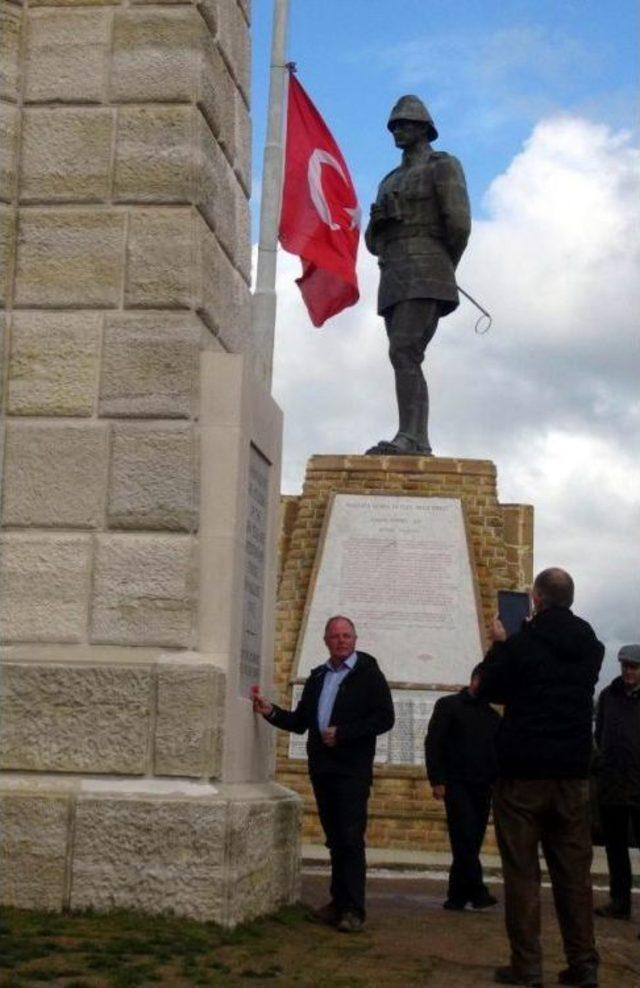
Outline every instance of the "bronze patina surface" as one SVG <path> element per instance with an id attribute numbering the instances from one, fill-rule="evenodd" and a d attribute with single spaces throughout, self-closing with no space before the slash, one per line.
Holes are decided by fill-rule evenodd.
<path id="1" fill-rule="evenodd" d="M 384 318 L 389 341 L 389 355 L 394 370 L 399 418 L 398 432 L 392 440 L 380 442 L 368 450 L 369 454 L 427 455 L 431 453 L 428 435 L 428 390 L 422 367 L 426 348 L 435 333 L 439 319 L 454 310 L 458 304 L 455 270 L 467 244 L 471 228 L 470 209 L 463 170 L 458 160 L 447 153 L 433 151 L 430 142 L 439 136 L 427 108 L 417 96 L 408 95 L 400 98 L 392 110 L 388 124 L 396 145 L 403 151 L 401 164 L 382 179 L 365 234 L 365 241 L 369 251 L 378 257 L 381 271 L 377 310 Z"/>

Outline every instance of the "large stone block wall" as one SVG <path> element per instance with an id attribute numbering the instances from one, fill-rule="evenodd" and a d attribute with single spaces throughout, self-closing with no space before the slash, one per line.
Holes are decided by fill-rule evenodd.
<path id="1" fill-rule="evenodd" d="M 276 680 L 279 702 L 288 707 L 291 702 L 291 683 L 295 677 L 294 660 L 329 497 L 334 493 L 417 495 L 460 498 L 465 510 L 472 558 L 484 624 L 488 624 L 496 610 L 498 589 L 525 589 L 531 586 L 533 551 L 533 508 L 528 505 L 503 505 L 498 501 L 496 467 L 489 461 L 413 457 L 315 456 L 309 460 L 302 495 L 285 497 L 281 507 L 280 560 L 276 649 Z M 445 851 L 449 848 L 443 806 L 432 799 L 423 766 L 375 766 L 367 834 L 369 846 Z M 277 780 L 299 793 L 304 801 L 303 839 L 317 843 L 324 841 L 304 763 L 288 758 L 288 736 L 280 732 L 277 749 Z M 318 641 L 318 663 L 324 658 L 324 644 Z M 487 846 L 495 846 L 494 834 L 489 828 Z"/>
<path id="2" fill-rule="evenodd" d="M 221 777 L 226 684 L 224 673 L 199 653 L 101 647 L 28 645 L 5 648 L 0 667 L 3 715 L 0 719 L 0 769 L 16 772 L 78 773 L 132 776 L 179 776 L 207 780 Z"/>
<path id="3" fill-rule="evenodd" d="M 251 380 L 250 273 L 250 5 L 248 0 L 149 3 L 145 0 L 0 0 L 0 296 L 4 309 L 2 359 L 2 495 L 0 505 L 0 863 L 2 903 L 23 907 L 167 910 L 230 925 L 296 898 L 298 885 L 299 799 L 270 780 L 269 728 L 256 718 L 238 686 L 250 445 L 254 442 L 271 465 L 271 486 L 265 509 L 264 679 L 271 677 L 271 613 L 282 416 L 268 395 Z M 225 566 L 217 566 L 224 542 Z"/>
<path id="4" fill-rule="evenodd" d="M 237 352 L 250 349 L 249 118 L 249 6 L 232 0 L 169 4 L 103 3 L 82 7 L 54 1 L 3 4 L 0 89 L 2 269 L 0 279 L 6 315 L 2 524 L 3 577 L 0 586 L 0 638 L 9 644 L 36 641 L 198 648 L 197 561 L 199 514 L 199 352 L 204 348 Z"/>

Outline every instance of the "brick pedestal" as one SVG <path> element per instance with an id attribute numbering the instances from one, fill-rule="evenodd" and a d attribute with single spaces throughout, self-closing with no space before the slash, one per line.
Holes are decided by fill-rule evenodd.
<path id="1" fill-rule="evenodd" d="M 331 493 L 404 495 L 460 498 L 465 509 L 474 567 L 484 619 L 488 624 L 496 610 L 498 589 L 523 590 L 532 584 L 533 510 L 529 505 L 500 504 L 498 500 L 495 465 L 488 461 L 421 457 L 315 456 L 309 461 L 302 496 L 284 498 L 281 508 L 280 563 L 276 640 L 276 680 L 281 703 L 290 705 L 293 663 L 327 504 Z M 388 766 L 376 767 L 369 817 L 368 842 L 371 846 L 447 850 L 448 844 L 442 806 L 431 800 L 423 766 Z M 304 800 L 304 840 L 315 842 L 323 840 L 304 763 L 288 759 L 288 737 L 282 733 L 278 738 L 277 780 L 299 792 Z M 324 646 L 318 641 L 318 662 L 323 660 Z"/>

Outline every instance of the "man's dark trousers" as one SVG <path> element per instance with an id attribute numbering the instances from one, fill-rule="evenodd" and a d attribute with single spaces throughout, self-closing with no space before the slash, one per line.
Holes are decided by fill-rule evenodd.
<path id="1" fill-rule="evenodd" d="M 479 856 L 488 821 L 491 801 L 491 791 L 489 785 L 451 781 L 446 784 L 444 801 L 447 815 L 447 823 L 452 854 L 452 863 L 449 875 L 448 900 L 464 903 L 478 899 L 488 892 L 482 878 L 482 871 Z"/>
<path id="2" fill-rule="evenodd" d="M 365 919 L 365 882 L 366 878 L 365 835 L 367 820 L 367 805 L 370 788 L 369 781 L 349 775 L 312 774 L 311 779 L 320 818 L 330 853 L 332 874 L 331 885 L 331 898 L 339 913 L 352 912 Z"/>
<path id="3" fill-rule="evenodd" d="M 520 780 L 514 779 L 499 779 L 494 788 L 494 819 L 504 875 L 506 924 L 511 946 L 513 966 L 516 970 L 540 974 L 542 953 L 540 943 L 540 870 L 537 844 L 542 844 L 552 884 L 555 906 L 568 963 L 573 966 L 597 965 L 598 959 L 593 937 L 593 902 L 590 869 L 592 858 L 588 804 L 588 781 L 577 779 Z"/>
<path id="4" fill-rule="evenodd" d="M 627 805 L 613 805 L 603 804 L 600 808 L 602 826 L 609 871 L 610 891 L 611 901 L 630 913 L 631 905 L 632 873 L 629 852 L 630 830 L 633 834 L 633 846 L 640 847 L 640 808 Z"/>

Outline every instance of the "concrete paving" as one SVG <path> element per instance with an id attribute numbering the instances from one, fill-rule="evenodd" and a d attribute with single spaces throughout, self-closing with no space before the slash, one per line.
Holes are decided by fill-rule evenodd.
<path id="1" fill-rule="evenodd" d="M 494 967 L 508 963 L 508 943 L 504 929 L 503 890 L 498 876 L 491 878 L 492 893 L 501 901 L 489 910 L 452 913 L 442 909 L 447 883 L 436 871 L 414 869 L 399 871 L 398 858 L 406 865 L 406 854 L 380 856 L 369 851 L 369 862 L 384 860 L 385 868 L 370 868 L 368 882 L 368 915 L 365 933 L 347 936 L 325 928 L 306 936 L 298 948 L 298 983 L 322 986 L 427 986 L 431 988 L 486 988 L 493 984 Z M 600 988 L 640 988 L 640 942 L 637 938 L 640 921 L 640 893 L 634 893 L 635 922 L 596 919 L 596 938 L 601 957 Z M 557 972 L 566 966 L 549 888 L 542 888 L 544 972 L 544 988 L 557 984 Z M 305 866 L 303 874 L 303 900 L 313 907 L 327 902 L 328 872 L 323 862 Z M 598 901 L 606 901 L 606 893 L 598 893 Z M 432 860 L 432 864 L 442 868 L 442 860 Z"/>

